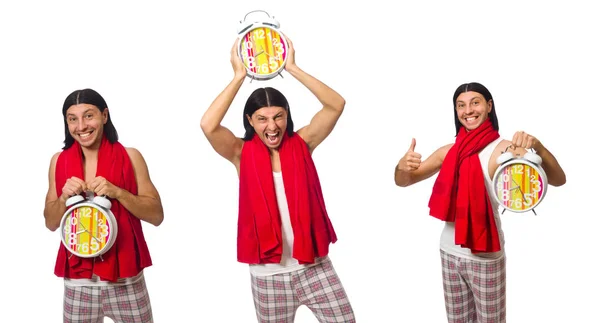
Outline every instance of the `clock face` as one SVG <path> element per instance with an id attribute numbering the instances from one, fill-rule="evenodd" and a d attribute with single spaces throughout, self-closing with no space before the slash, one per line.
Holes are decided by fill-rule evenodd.
<path id="1" fill-rule="evenodd" d="M 245 33 L 240 41 L 239 54 L 248 72 L 249 76 L 259 79 L 266 80 L 277 76 L 284 66 L 287 55 L 287 43 L 284 37 L 274 29 L 267 27 L 257 27 Z"/>
<path id="2" fill-rule="evenodd" d="M 545 194 L 546 188 L 545 174 L 539 172 L 538 168 L 523 160 L 500 166 L 494 177 L 495 198 L 499 202 L 501 206 L 515 212 L 525 212 L 530 210 L 540 203 Z"/>
<path id="3" fill-rule="evenodd" d="M 66 248 L 72 253 L 78 256 L 86 258 L 98 256 L 108 250 L 113 244 L 116 237 L 117 226 L 113 214 L 109 213 L 91 203 L 81 203 L 69 209 L 64 215 L 61 222 L 61 235 L 62 241 Z"/>

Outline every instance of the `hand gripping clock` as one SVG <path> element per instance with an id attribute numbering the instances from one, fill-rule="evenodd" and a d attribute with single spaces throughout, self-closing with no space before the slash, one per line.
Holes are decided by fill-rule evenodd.
<path id="1" fill-rule="evenodd" d="M 111 203 L 106 197 L 98 196 L 87 199 L 80 195 L 75 195 L 66 200 L 67 209 L 61 220 L 59 233 L 63 244 L 69 252 L 77 256 L 85 258 L 90 258 L 100 256 L 111 248 L 116 239 L 118 229 L 116 219 L 112 212 L 110 211 Z"/>
<path id="2" fill-rule="evenodd" d="M 273 78 L 280 74 L 284 67 L 286 62 L 288 46 L 287 41 L 283 35 L 279 30 L 280 23 L 269 15 L 266 11 L 260 10 L 255 10 L 248 13 L 240 23 L 238 30 L 238 35 L 240 39 L 238 49 L 238 54 L 242 61 L 246 69 L 248 77 L 259 80 L 268 80 Z M 247 20 L 249 14 L 258 12 L 262 12 L 268 17 L 261 17 L 261 19 L 251 20 Z"/>
<path id="3" fill-rule="evenodd" d="M 505 151 L 513 145 L 511 145 L 496 159 L 499 166 L 494 175 L 492 181 L 494 188 L 494 197 L 500 206 L 504 208 L 503 212 L 508 210 L 515 212 L 526 212 L 530 210 L 537 215 L 534 209 L 542 200 L 546 194 L 547 184 L 547 177 L 541 165 L 542 161 L 541 157 L 533 152 L 528 152 L 522 157 L 518 155 L 516 157 L 511 153 Z"/>

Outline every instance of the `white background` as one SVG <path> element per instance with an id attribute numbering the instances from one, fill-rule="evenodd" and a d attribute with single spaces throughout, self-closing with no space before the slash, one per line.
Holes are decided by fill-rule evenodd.
<path id="1" fill-rule="evenodd" d="M 63 282 L 52 273 L 59 242 L 58 233 L 45 229 L 43 212 L 50 158 L 63 144 L 62 104 L 67 95 L 77 89 L 92 87 L 105 97 L 122 144 L 140 149 L 162 198 L 166 219 L 160 227 L 143 224 L 154 265 L 145 272 L 156 322 L 256 322 L 247 265 L 236 262 L 237 178 L 234 167 L 214 152 L 198 127 L 202 114 L 233 76 L 228 56 L 239 22 L 249 10 L 265 9 L 281 22 L 281 29 L 295 42 L 297 64 L 342 94 L 348 104 L 334 132 L 314 153 L 330 217 L 340 238 L 329 254 L 350 298 L 359 322 L 445 322 L 445 315 L 438 245 L 443 223 L 429 216 L 427 204 L 434 178 L 408 188 L 395 187 L 392 170 L 408 148 L 412 137 L 417 139 L 416 151 L 426 156 L 454 139 L 451 96 L 459 84 L 478 80 L 489 88 L 495 100 L 502 137 L 509 138 L 520 129 L 537 136 L 557 157 L 568 177 L 566 186 L 550 188 L 537 214 L 503 214 L 507 259 L 507 316 L 509 322 L 597 322 L 600 282 L 597 256 L 599 216 L 594 188 L 599 179 L 595 161 L 598 120 L 599 63 L 597 11 L 582 1 L 526 3 L 522 1 L 413 1 L 402 3 L 373 0 L 357 2 L 310 1 L 294 2 L 210 1 L 211 8 L 194 1 L 133 2 L 119 1 L 4 1 L 0 6 L 1 197 L 3 224 L 0 264 L 1 322 L 61 322 Z M 308 90 L 286 72 L 283 79 L 244 84 L 223 123 L 239 136 L 243 136 L 242 111 L 246 98 L 257 87 L 274 86 L 287 96 L 297 128 L 306 124 L 321 106 Z M 305 306 L 298 311 L 296 322 L 317 322 Z"/>

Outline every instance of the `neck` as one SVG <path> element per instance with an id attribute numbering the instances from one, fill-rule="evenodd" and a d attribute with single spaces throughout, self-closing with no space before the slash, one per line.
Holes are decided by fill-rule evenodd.
<path id="1" fill-rule="evenodd" d="M 98 153 L 101 143 L 101 141 L 95 142 L 92 146 L 88 147 L 81 146 L 81 148 L 83 155 L 84 159 L 97 159 Z"/>

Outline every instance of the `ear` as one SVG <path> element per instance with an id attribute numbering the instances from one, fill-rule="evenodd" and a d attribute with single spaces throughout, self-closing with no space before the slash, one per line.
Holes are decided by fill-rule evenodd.
<path id="1" fill-rule="evenodd" d="M 493 102 L 490 98 L 490 100 L 488 100 L 488 111 L 486 112 L 491 113 L 493 106 Z"/>
<path id="2" fill-rule="evenodd" d="M 103 124 L 106 124 L 108 119 L 108 108 L 105 108 L 102 112 Z"/>
<path id="3" fill-rule="evenodd" d="M 246 117 L 249 123 L 252 127 L 254 127 L 253 125 L 252 118 L 248 115 L 246 113 Z"/>

